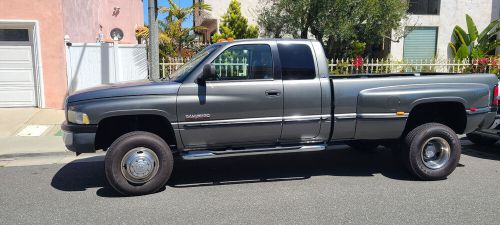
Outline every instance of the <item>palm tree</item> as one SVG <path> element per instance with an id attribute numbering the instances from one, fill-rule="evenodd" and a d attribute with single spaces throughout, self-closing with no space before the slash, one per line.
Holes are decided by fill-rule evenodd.
<path id="1" fill-rule="evenodd" d="M 454 27 L 453 36 L 454 42 L 450 42 L 449 45 L 457 59 L 474 58 L 481 58 L 487 56 L 488 53 L 492 51 L 498 46 L 500 46 L 500 40 L 496 39 L 496 34 L 500 31 L 500 27 L 497 25 L 500 23 L 500 19 L 493 20 L 480 34 L 473 20 L 470 16 L 466 14 L 467 29 L 468 33 L 464 29 L 459 26 Z"/>
<path id="2" fill-rule="evenodd" d="M 211 10 L 211 6 L 205 3 L 197 2 L 191 6 L 183 8 L 178 6 L 173 0 L 169 0 L 169 7 L 162 7 L 159 9 L 159 13 L 168 13 L 164 20 L 159 21 L 159 30 L 160 54 L 164 57 L 175 55 L 181 55 L 183 47 L 186 47 L 187 44 L 193 41 L 195 37 L 192 31 L 199 31 L 207 28 L 200 26 L 195 26 L 186 28 L 182 27 L 182 23 L 192 15 L 193 15 L 196 9 L 201 10 Z M 141 27 L 136 33 L 137 37 L 145 38 L 149 37 L 149 29 L 146 27 Z"/>
<path id="3" fill-rule="evenodd" d="M 160 9 L 160 12 L 166 12 L 167 14 L 165 21 L 167 26 L 163 30 L 170 34 L 176 47 L 177 54 L 180 55 L 183 47 L 185 47 L 187 43 L 193 41 L 195 37 L 192 33 L 192 31 L 198 31 L 206 29 L 205 27 L 201 26 L 196 26 L 184 28 L 182 27 L 182 23 L 191 15 L 193 15 L 196 9 L 201 10 L 211 10 L 211 6 L 205 3 L 201 2 L 196 2 L 191 6 L 183 8 L 179 7 L 173 0 L 169 0 L 169 8 L 164 8 Z"/>
<path id="4" fill-rule="evenodd" d="M 148 40 L 149 36 L 149 27 L 147 26 L 143 26 L 136 29 L 136 37 L 139 38 L 146 40 Z M 169 37 L 166 33 L 162 32 L 159 32 L 159 43 L 162 44 L 166 43 L 171 42 L 171 37 Z M 159 21 L 159 25 L 161 22 L 163 21 Z"/>

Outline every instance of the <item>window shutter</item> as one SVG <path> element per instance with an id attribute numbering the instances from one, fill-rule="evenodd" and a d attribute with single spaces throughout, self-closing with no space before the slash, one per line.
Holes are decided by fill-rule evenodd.
<path id="1" fill-rule="evenodd" d="M 437 29 L 436 27 L 417 27 L 406 36 L 404 40 L 404 59 L 412 60 L 419 59 L 431 59 L 435 57 L 436 51 Z"/>

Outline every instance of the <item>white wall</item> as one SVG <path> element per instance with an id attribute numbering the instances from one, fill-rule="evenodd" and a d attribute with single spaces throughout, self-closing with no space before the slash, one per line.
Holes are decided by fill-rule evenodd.
<path id="1" fill-rule="evenodd" d="M 100 85 L 102 84 L 145 79 L 147 78 L 147 64 L 146 45 L 124 44 L 118 44 L 116 45 L 104 43 L 73 43 L 71 47 L 66 47 L 67 55 L 67 65 L 68 87 L 69 93 L 79 90 Z"/>
<path id="2" fill-rule="evenodd" d="M 466 29 L 466 23 L 465 14 L 469 14 L 473 19 L 480 32 L 493 20 L 499 17 L 499 0 L 441 0 L 441 4 L 440 15 L 410 15 L 409 20 L 404 23 L 408 25 L 429 26 L 438 27 L 438 35 L 436 57 L 440 59 L 453 58 L 453 55 L 447 44 L 451 41 L 453 29 L 455 25 L 459 25 Z M 404 38 L 397 42 L 391 42 L 391 57 L 395 59 L 401 60 L 403 57 Z"/>

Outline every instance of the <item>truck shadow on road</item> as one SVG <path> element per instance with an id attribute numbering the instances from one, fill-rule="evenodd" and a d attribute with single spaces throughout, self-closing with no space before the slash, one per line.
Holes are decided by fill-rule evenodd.
<path id="1" fill-rule="evenodd" d="M 408 181 L 416 180 L 400 164 L 392 155 L 390 150 L 381 147 L 374 152 L 362 152 L 353 150 L 345 146 L 339 146 L 330 151 L 296 153 L 238 157 L 190 161 L 177 159 L 172 176 L 167 185 L 173 188 L 184 188 L 266 182 L 276 182 L 305 180 L 315 176 L 332 176 L 371 177 L 377 174 L 393 179 Z M 120 197 L 107 183 L 104 172 L 104 163 L 101 158 L 96 158 L 91 161 L 75 161 L 64 166 L 54 175 L 51 184 L 54 188 L 63 191 L 85 191 L 90 188 L 99 188 L 96 194 L 103 197 Z"/>
<path id="2" fill-rule="evenodd" d="M 109 185 L 106 180 L 104 172 L 104 165 L 103 156 L 97 156 L 95 157 L 89 158 L 82 160 L 76 160 L 63 166 L 53 177 L 51 182 L 51 186 L 58 190 L 70 192 L 86 191 L 89 188 L 104 187 L 108 187 Z"/>
<path id="3" fill-rule="evenodd" d="M 247 157 L 224 158 L 195 161 L 180 161 L 174 168 L 174 172 L 168 185 L 175 188 L 199 187 L 206 186 L 240 184 L 245 183 L 268 182 L 299 180 L 304 180 L 316 176 L 338 176 L 369 177 L 379 174 L 392 179 L 403 180 L 415 180 L 399 163 L 392 155 L 389 149 L 381 148 L 374 152 L 363 152 L 352 150 L 347 147 L 335 150 L 320 152 L 266 155 Z"/>
<path id="4" fill-rule="evenodd" d="M 500 142 L 497 142 L 496 144 L 488 146 L 484 146 L 476 145 L 471 142 L 466 138 L 462 138 L 461 140 L 462 146 L 462 154 L 467 155 L 473 157 L 491 160 L 495 160 L 500 161 Z"/>

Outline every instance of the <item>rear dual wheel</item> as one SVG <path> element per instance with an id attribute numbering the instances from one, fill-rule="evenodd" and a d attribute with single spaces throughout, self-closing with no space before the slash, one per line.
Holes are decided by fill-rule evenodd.
<path id="1" fill-rule="evenodd" d="M 460 159 L 461 151 L 461 146 L 459 138 L 452 129 L 444 125 L 437 123 L 428 123 L 417 127 L 407 134 L 403 141 L 400 151 L 404 164 L 412 174 L 423 180 L 437 180 L 444 179 L 454 171 L 457 166 Z"/>
<path id="2" fill-rule="evenodd" d="M 129 133 L 123 135 L 113 142 L 108 151 L 105 157 L 105 171 L 106 177 L 109 183 L 115 190 L 124 195 L 141 195 L 155 193 L 165 186 L 170 176 L 173 169 L 173 158 L 172 153 L 168 145 L 163 139 L 156 135 L 148 132 L 137 131 Z"/>

